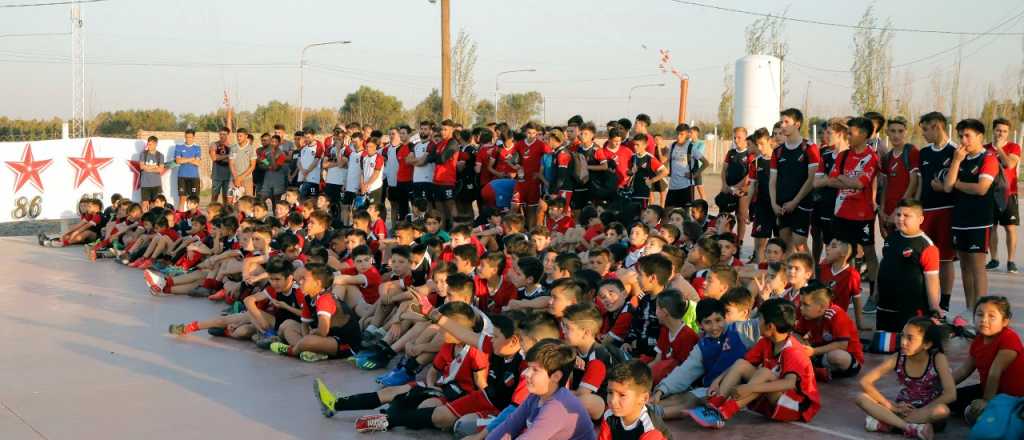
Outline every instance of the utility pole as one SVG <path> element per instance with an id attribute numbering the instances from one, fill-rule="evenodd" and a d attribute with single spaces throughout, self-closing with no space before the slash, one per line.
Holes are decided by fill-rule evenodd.
<path id="1" fill-rule="evenodd" d="M 85 111 L 86 107 L 86 100 L 85 85 L 86 81 L 83 21 L 79 2 L 75 1 L 71 7 L 71 24 L 72 56 L 71 60 L 72 74 L 72 113 L 70 123 L 70 138 L 83 138 L 87 135 Z"/>
<path id="2" fill-rule="evenodd" d="M 809 122 L 811 114 L 809 104 L 809 91 L 811 86 L 811 82 L 809 79 L 805 90 L 805 97 L 802 111 L 805 117 Z M 802 124 L 802 127 L 807 130 L 808 124 Z"/>
<path id="3" fill-rule="evenodd" d="M 962 57 L 963 35 L 960 38 L 961 43 L 957 52 L 957 61 L 955 65 L 952 88 L 951 117 L 951 121 L 955 123 L 958 117 L 958 108 L 959 92 L 960 76 L 962 61 Z"/>
<path id="4" fill-rule="evenodd" d="M 678 110 L 677 123 L 685 123 L 686 119 L 687 104 L 688 90 L 688 76 L 683 76 L 680 80 L 680 87 L 679 106 Z"/>
<path id="5" fill-rule="evenodd" d="M 450 19 L 450 0 L 440 0 L 441 6 L 441 40 L 442 62 L 442 115 L 444 119 L 450 119 L 452 115 L 451 67 Z"/>

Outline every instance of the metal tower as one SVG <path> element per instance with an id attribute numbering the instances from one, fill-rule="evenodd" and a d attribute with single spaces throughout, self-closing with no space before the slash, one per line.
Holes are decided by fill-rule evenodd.
<path id="1" fill-rule="evenodd" d="M 84 42 L 83 21 L 79 2 L 75 1 L 71 6 L 72 68 L 72 114 L 69 126 L 69 137 L 74 138 L 86 138 L 86 92 L 85 88 L 86 80 Z"/>

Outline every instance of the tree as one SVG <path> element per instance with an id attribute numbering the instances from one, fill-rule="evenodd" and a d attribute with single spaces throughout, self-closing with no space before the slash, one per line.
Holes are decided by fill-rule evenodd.
<path id="1" fill-rule="evenodd" d="M 779 16 L 768 16 L 757 19 L 745 28 L 746 53 L 752 55 L 770 55 L 784 61 L 789 51 L 789 45 L 784 33 L 785 29 L 784 17 L 788 14 L 788 6 Z M 788 93 L 788 81 L 787 72 L 782 70 L 782 89 L 780 100 Z"/>
<path id="2" fill-rule="evenodd" d="M 475 118 L 473 125 L 476 126 L 483 126 L 488 123 L 496 120 L 494 104 L 490 101 L 486 99 L 480 99 L 477 103 L 474 109 Z"/>
<path id="3" fill-rule="evenodd" d="M 733 98 L 734 77 L 730 65 L 724 67 L 723 89 L 718 109 L 718 122 L 723 134 L 732 132 L 734 111 Z"/>
<path id="4" fill-rule="evenodd" d="M 891 21 L 887 20 L 883 29 L 878 31 L 871 29 L 878 27 L 878 21 L 873 12 L 873 6 L 869 6 L 864 12 L 858 24 L 861 28 L 854 35 L 854 56 L 852 68 L 854 86 L 851 96 L 851 104 L 856 112 L 863 113 L 870 111 L 886 112 L 889 106 L 892 63 L 891 49 L 892 35 L 890 29 Z"/>
<path id="5" fill-rule="evenodd" d="M 174 114 L 167 110 L 161 109 L 152 109 L 150 110 L 127 110 L 112 112 L 102 112 L 95 117 L 96 125 L 92 133 L 103 136 L 115 136 L 132 137 L 136 136 L 139 130 L 166 131 L 177 130 L 177 119 Z"/>
<path id="6" fill-rule="evenodd" d="M 249 129 L 253 131 L 266 132 L 272 131 L 275 124 L 282 123 L 286 123 L 298 120 L 297 109 L 286 103 L 275 100 L 273 100 L 265 105 L 259 105 L 252 113 Z"/>
<path id="7" fill-rule="evenodd" d="M 388 95 L 381 91 L 367 86 L 361 86 L 358 90 L 347 95 L 339 112 L 341 119 L 350 122 L 357 122 L 370 125 L 377 128 L 384 128 L 396 125 L 403 120 L 403 105 L 396 97 Z"/>
<path id="8" fill-rule="evenodd" d="M 453 120 L 467 126 L 471 119 L 473 111 L 473 105 L 476 101 L 474 90 L 475 86 L 474 71 L 477 58 L 477 45 L 464 30 L 460 30 L 452 51 L 453 68 L 452 74 L 454 97 Z"/>
<path id="9" fill-rule="evenodd" d="M 313 110 L 307 109 L 304 115 L 304 125 L 303 129 L 312 129 L 321 134 L 330 132 L 336 124 L 340 121 L 338 111 L 331 108 L 323 108 Z"/>
<path id="10" fill-rule="evenodd" d="M 541 93 L 533 91 L 522 93 L 512 93 L 503 95 L 500 99 L 500 107 L 499 116 L 512 127 L 518 127 L 536 116 L 542 111 L 543 97 Z"/>
<path id="11" fill-rule="evenodd" d="M 432 89 L 431 93 L 412 110 L 411 114 L 413 118 L 412 124 L 415 125 L 420 121 L 428 120 L 433 121 L 440 121 L 442 117 L 442 99 L 437 89 Z"/>

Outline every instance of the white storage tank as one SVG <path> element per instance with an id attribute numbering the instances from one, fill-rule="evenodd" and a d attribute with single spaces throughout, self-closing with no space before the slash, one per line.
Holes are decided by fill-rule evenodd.
<path id="1" fill-rule="evenodd" d="M 751 133 L 762 126 L 770 131 L 775 122 L 779 121 L 781 85 L 781 63 L 778 58 L 766 55 L 748 55 L 737 60 L 735 66 L 734 127 L 744 127 Z"/>

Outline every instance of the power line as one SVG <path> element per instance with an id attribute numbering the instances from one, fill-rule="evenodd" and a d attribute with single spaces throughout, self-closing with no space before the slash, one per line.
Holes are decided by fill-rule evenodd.
<path id="1" fill-rule="evenodd" d="M 31 33 L 9 34 L 0 34 L 0 38 L 7 38 L 30 37 L 58 36 L 65 36 L 70 35 L 70 32 L 64 32 L 62 33 Z"/>
<path id="2" fill-rule="evenodd" d="M 973 32 L 962 32 L 928 29 L 902 28 L 870 26 L 851 25 L 847 24 L 827 22 L 818 20 L 788 17 L 772 14 L 726 7 L 686 0 L 669 0 L 676 3 L 734 13 L 771 18 L 801 23 L 856 30 L 886 30 L 894 32 L 919 33 L 949 35 L 982 35 L 1011 36 L 1023 36 L 1024 32 L 1005 32 L 995 33 Z"/>
<path id="3" fill-rule="evenodd" d="M 61 1 L 41 3 L 6 4 L 0 4 L 0 8 L 24 8 L 31 7 L 54 6 L 76 4 L 82 4 L 95 3 L 108 1 L 110 0 L 80 0 L 76 1 Z"/>

